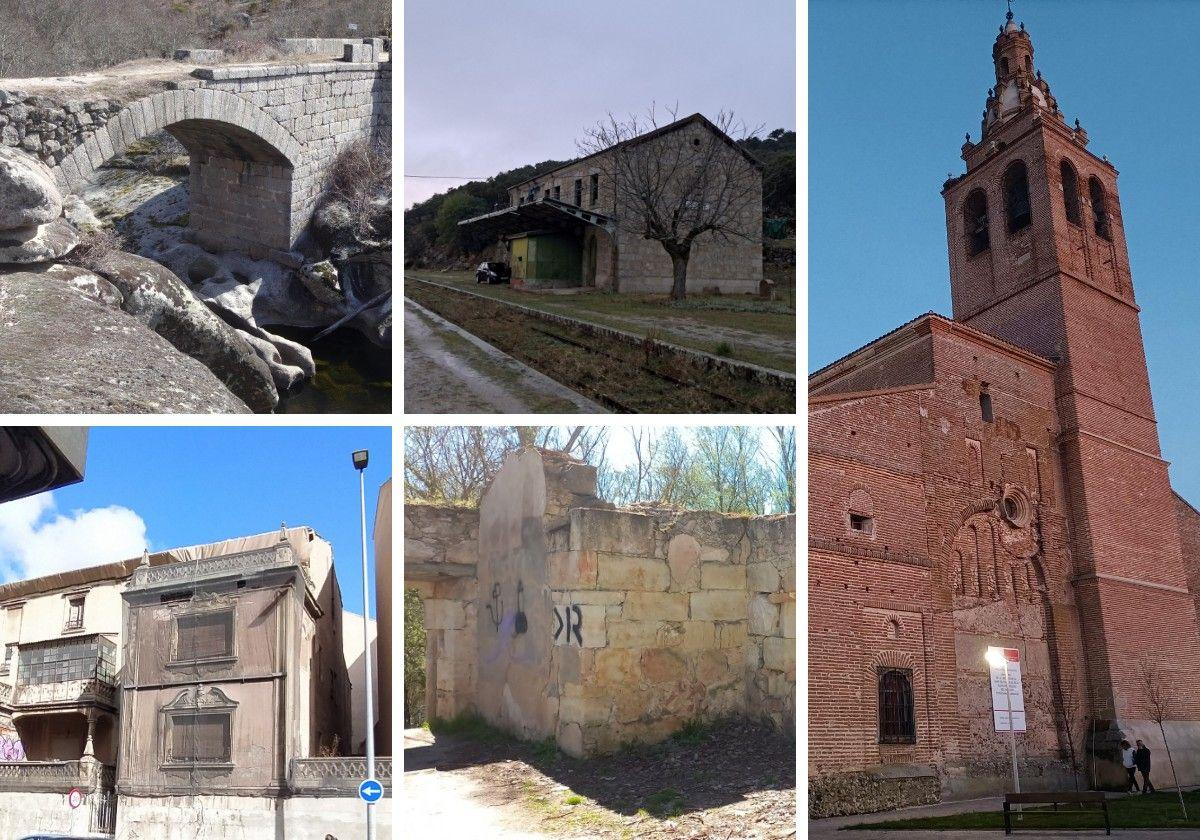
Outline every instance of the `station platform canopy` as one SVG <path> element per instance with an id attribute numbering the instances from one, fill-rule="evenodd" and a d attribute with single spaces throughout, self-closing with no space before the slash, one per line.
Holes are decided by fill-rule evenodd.
<path id="1" fill-rule="evenodd" d="M 610 233 L 615 232 L 616 224 L 612 218 L 553 198 L 543 197 L 531 201 L 459 221 L 458 226 L 471 227 L 472 231 L 485 235 L 496 237 L 527 232 L 533 230 L 574 230 L 586 225 L 601 227 Z"/>

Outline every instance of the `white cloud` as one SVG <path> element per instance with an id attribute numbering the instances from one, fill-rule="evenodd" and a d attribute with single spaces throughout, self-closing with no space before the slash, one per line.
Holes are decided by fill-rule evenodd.
<path id="1" fill-rule="evenodd" d="M 68 515 L 58 512 L 51 492 L 0 504 L 0 583 L 52 574 L 136 557 L 147 547 L 145 523 L 138 514 L 127 508 L 116 506 L 71 511 Z"/>

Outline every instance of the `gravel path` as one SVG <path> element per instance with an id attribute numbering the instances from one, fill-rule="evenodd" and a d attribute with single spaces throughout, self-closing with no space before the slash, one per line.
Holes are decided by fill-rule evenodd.
<path id="1" fill-rule="evenodd" d="M 405 338 L 404 411 L 412 413 L 605 413 L 602 407 L 507 355 L 407 298 L 404 302 Z"/>

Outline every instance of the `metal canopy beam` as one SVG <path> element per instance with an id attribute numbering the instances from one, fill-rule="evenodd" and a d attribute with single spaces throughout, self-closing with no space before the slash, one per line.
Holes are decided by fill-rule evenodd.
<path id="1" fill-rule="evenodd" d="M 542 197 L 533 201 L 505 208 L 460 221 L 458 226 L 470 226 L 478 232 L 497 236 L 527 232 L 536 229 L 554 228 L 561 229 L 575 229 L 589 224 L 602 228 L 612 235 L 616 229 L 616 223 L 612 218 L 551 198 Z"/>

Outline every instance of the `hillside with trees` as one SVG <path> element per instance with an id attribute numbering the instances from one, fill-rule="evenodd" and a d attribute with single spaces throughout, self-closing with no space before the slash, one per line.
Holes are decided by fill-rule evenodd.
<path id="1" fill-rule="evenodd" d="M 385 0 L 6 0 L 0 3 L 5 18 L 0 26 L 0 78 L 24 78 L 61 75 L 96 69 L 136 59 L 170 57 L 175 49 L 185 47 L 220 48 L 252 60 L 270 57 L 271 40 L 286 37 L 337 37 L 390 35 L 391 4 Z"/>
<path id="2" fill-rule="evenodd" d="M 456 225 L 460 220 L 507 206 L 509 188 L 571 162 L 567 160 L 550 160 L 499 173 L 486 180 L 469 182 L 414 205 L 404 214 L 405 266 L 410 268 L 460 266 L 465 267 L 474 261 L 474 256 L 491 243 Z M 762 137 L 749 137 L 739 143 L 763 164 L 763 219 L 782 219 L 781 227 L 794 236 L 795 218 L 795 132 L 779 128 Z"/>

